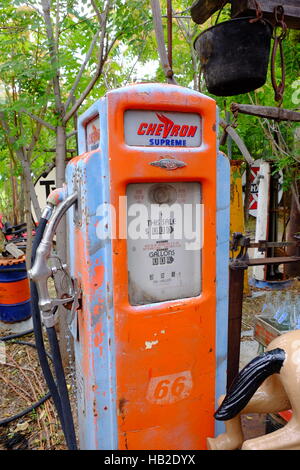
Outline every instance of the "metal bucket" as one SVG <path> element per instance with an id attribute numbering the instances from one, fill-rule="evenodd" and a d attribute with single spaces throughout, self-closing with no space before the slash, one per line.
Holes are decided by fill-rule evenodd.
<path id="1" fill-rule="evenodd" d="M 0 321 L 7 323 L 12 323 L 22 321 L 30 317 L 31 316 L 30 295 L 29 281 L 28 281 L 25 261 L 24 257 L 18 260 L 6 258 L 0 259 Z"/>
<path id="2" fill-rule="evenodd" d="M 197 37 L 194 42 L 194 47 L 199 56 L 204 75 L 205 80 L 209 93 L 219 96 L 231 96 L 246 93 L 254 90 L 262 86 L 266 81 L 270 51 L 271 40 L 273 28 L 269 22 L 262 20 L 251 22 L 252 17 L 234 19 L 218 24 L 206 30 Z"/>

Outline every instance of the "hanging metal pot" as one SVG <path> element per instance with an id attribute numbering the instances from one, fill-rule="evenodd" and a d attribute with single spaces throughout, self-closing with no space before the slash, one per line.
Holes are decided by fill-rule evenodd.
<path id="1" fill-rule="evenodd" d="M 262 86 L 266 82 L 273 26 L 267 21 L 248 17 L 234 19 L 218 24 L 208 29 L 202 33 L 195 39 L 194 47 L 198 54 L 203 72 L 208 91 L 217 96 L 229 96 L 241 94 L 252 91 Z"/>

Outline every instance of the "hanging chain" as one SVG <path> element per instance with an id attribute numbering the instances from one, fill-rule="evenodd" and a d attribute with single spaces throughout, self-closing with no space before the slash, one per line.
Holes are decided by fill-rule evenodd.
<path id="1" fill-rule="evenodd" d="M 250 23 L 254 23 L 263 19 L 263 13 L 260 4 L 255 0 L 256 15 L 256 18 L 249 21 Z"/>
<path id="2" fill-rule="evenodd" d="M 283 41 L 286 37 L 287 33 L 287 26 L 284 20 L 284 8 L 281 6 L 277 6 L 274 11 L 275 17 L 276 22 L 274 30 L 274 37 L 273 35 L 274 42 L 272 51 L 271 64 L 271 79 L 275 94 L 275 101 L 278 101 L 278 107 L 282 105 L 285 88 L 286 71 L 283 45 Z M 280 58 L 281 80 L 279 84 L 277 83 L 276 76 L 276 60 L 279 49 Z M 280 32 L 278 32 L 278 28 L 282 28 Z"/>

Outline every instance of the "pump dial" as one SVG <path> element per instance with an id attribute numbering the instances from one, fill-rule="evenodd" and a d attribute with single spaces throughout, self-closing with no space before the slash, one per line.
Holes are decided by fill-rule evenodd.
<path id="1" fill-rule="evenodd" d="M 154 185 L 150 187 L 149 192 L 149 197 L 150 201 L 156 204 L 174 204 L 177 199 L 177 194 L 176 190 L 172 185 L 165 183 L 160 183 Z"/>

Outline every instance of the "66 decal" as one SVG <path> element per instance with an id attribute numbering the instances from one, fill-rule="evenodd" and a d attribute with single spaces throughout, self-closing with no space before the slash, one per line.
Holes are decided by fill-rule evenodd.
<path id="1" fill-rule="evenodd" d="M 150 380 L 147 392 L 147 400 L 154 404 L 161 405 L 172 404 L 179 401 L 183 400 L 189 396 L 193 386 L 192 376 L 190 370 L 164 376 L 154 377 Z"/>

